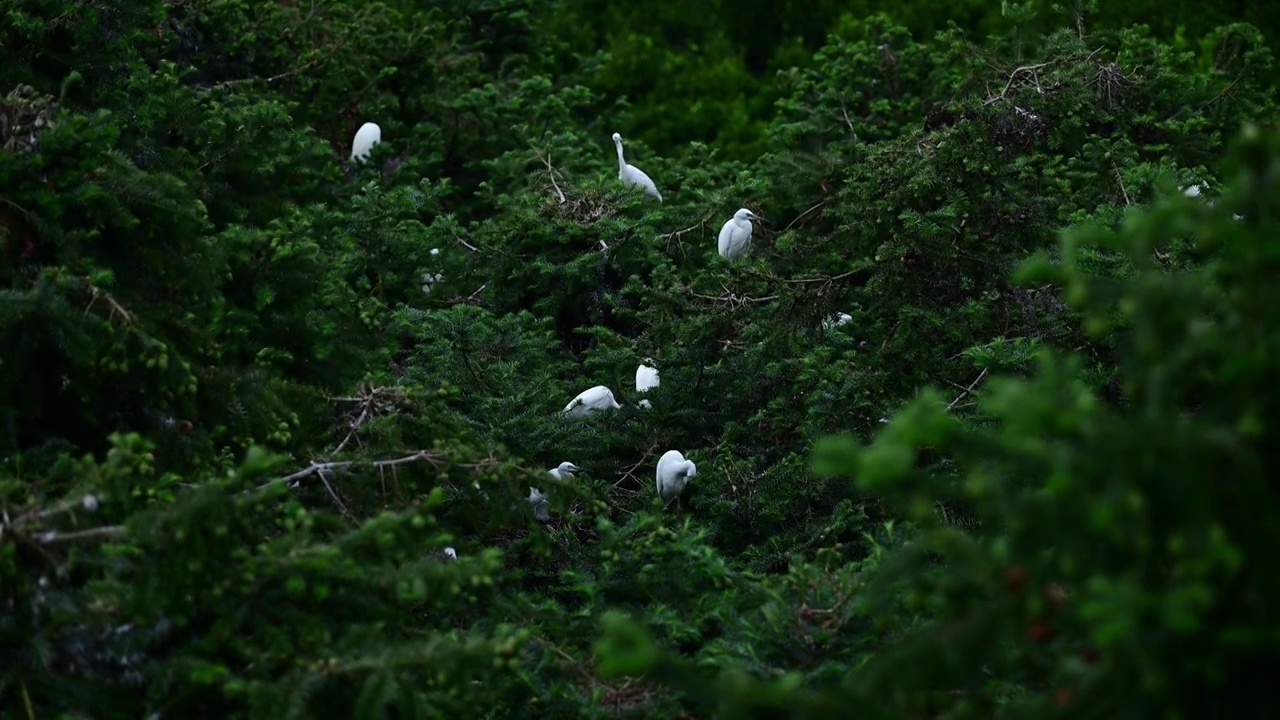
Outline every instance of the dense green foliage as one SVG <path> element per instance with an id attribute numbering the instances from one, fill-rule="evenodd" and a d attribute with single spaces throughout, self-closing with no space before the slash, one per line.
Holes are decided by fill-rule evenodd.
<path id="1" fill-rule="evenodd" d="M 1156 27 L 1122 25 L 1156 5 L 785 2 L 753 14 L 726 3 L 468 2 L 16 1 L 0 29 L 0 697 L 0 717 L 738 718 L 1273 717 L 1263 669 L 1280 653 L 1280 590 L 1264 560 L 1280 540 L 1272 443 L 1280 439 L 1280 296 L 1280 135 L 1274 125 L 1273 10 L 1167 3 Z M 742 205 L 765 216 L 743 261 L 717 255 L 716 231 Z M 656 499 L 655 463 L 675 448 L 699 467 L 677 505 Z M 622 407 L 575 423 L 559 412 L 581 390 L 608 385 Z M 665 196 L 660 204 L 619 182 L 612 132 Z M 352 135 L 367 120 L 383 130 L 367 162 L 351 160 Z M 632 373 L 647 358 L 662 374 L 641 408 Z M 552 517 L 540 523 L 526 497 L 544 490 Z M 584 469 L 564 482 L 546 474 L 565 459 Z"/>

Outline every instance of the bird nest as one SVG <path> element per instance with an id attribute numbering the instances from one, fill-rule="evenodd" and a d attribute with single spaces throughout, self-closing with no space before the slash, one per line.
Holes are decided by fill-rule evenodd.
<path id="1" fill-rule="evenodd" d="M 33 87 L 26 85 L 19 85 L 0 101 L 0 147 L 19 155 L 32 153 L 38 148 L 40 135 L 54 128 L 52 117 L 58 106 L 51 95 L 39 95 Z"/>
<path id="2" fill-rule="evenodd" d="M 589 224 L 606 217 L 610 217 L 616 214 L 617 206 L 608 195 L 593 191 L 587 191 L 574 194 L 564 194 L 553 191 L 556 201 L 551 205 L 552 211 L 556 217 L 570 220 L 579 224 Z"/>

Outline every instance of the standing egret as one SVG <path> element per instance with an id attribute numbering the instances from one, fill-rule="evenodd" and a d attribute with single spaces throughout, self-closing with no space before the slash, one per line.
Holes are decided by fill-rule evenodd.
<path id="1" fill-rule="evenodd" d="M 619 179 L 625 183 L 640 188 L 648 195 L 655 198 L 661 203 L 662 197 L 655 184 L 648 175 L 634 166 L 625 162 L 621 135 L 615 132 L 612 137 L 616 147 L 619 165 Z"/>
<path id="2" fill-rule="evenodd" d="M 765 220 L 746 208 L 741 208 L 722 226 L 718 238 L 718 250 L 720 255 L 730 260 L 737 260 L 746 254 L 750 247 L 753 228 L 750 220 Z"/>
<path id="3" fill-rule="evenodd" d="M 822 322 L 822 326 L 824 330 L 829 330 L 847 323 L 851 321 L 852 317 L 846 313 L 840 312 L 825 318 Z"/>
<path id="4" fill-rule="evenodd" d="M 686 459 L 678 450 L 669 450 L 661 456 L 657 464 L 656 481 L 658 493 L 663 502 L 669 504 L 671 500 L 678 498 L 684 489 L 689 479 L 696 475 L 696 463 Z"/>
<path id="5" fill-rule="evenodd" d="M 654 367 L 644 364 L 655 362 L 650 358 L 646 358 L 644 362 L 637 367 L 635 378 L 635 385 L 638 393 L 643 393 L 650 389 L 659 385 L 659 371 Z M 651 404 L 646 398 L 639 401 L 638 405 L 645 408 L 652 408 Z"/>
<path id="6" fill-rule="evenodd" d="M 617 409 L 621 407 L 616 401 L 612 393 L 606 386 L 598 385 L 584 391 L 577 396 L 566 406 L 562 412 L 568 419 L 576 419 L 585 417 L 591 413 L 608 409 Z"/>
<path id="7" fill-rule="evenodd" d="M 381 130 L 378 124 L 371 122 L 365 122 L 356 133 L 352 145 L 351 160 L 363 161 L 367 159 L 373 146 L 381 142 Z"/>

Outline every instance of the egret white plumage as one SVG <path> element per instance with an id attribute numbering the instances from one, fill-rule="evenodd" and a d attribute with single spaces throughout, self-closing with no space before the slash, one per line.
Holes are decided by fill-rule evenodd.
<path id="1" fill-rule="evenodd" d="M 1183 189 L 1184 196 L 1191 197 L 1200 197 L 1203 189 L 1208 189 L 1209 186 L 1207 182 L 1206 182 L 1201 184 L 1194 184 Z M 1239 221 L 1244 218 L 1238 214 L 1233 214 L 1232 216 L 1234 220 Z M 1212 199 L 1207 204 L 1213 205 Z"/>
<path id="2" fill-rule="evenodd" d="M 528 501 L 534 508 L 535 518 L 541 521 L 546 521 L 550 519 L 550 504 L 545 493 L 531 486 Z M 572 479 L 574 473 L 582 469 L 571 462 L 567 461 L 561 463 L 555 468 L 546 471 L 555 481 L 562 482 Z"/>
<path id="3" fill-rule="evenodd" d="M 557 480 L 568 480 L 572 478 L 575 473 L 582 469 L 571 462 L 566 461 L 561 463 L 555 468 L 548 470 L 548 474 Z"/>
<path id="4" fill-rule="evenodd" d="M 584 391 L 577 396 L 566 406 L 562 412 L 568 419 L 576 419 L 585 417 L 595 412 L 610 409 L 617 409 L 621 406 L 615 399 L 611 391 L 606 386 L 598 385 Z"/>
<path id="5" fill-rule="evenodd" d="M 535 518 L 544 522 L 550 520 L 550 504 L 545 494 L 530 485 L 530 494 L 527 501 L 533 506 Z"/>
<path id="6" fill-rule="evenodd" d="M 424 273 L 421 277 L 421 288 L 424 293 L 430 293 L 435 284 L 439 283 L 443 278 L 442 273 Z"/>
<path id="7" fill-rule="evenodd" d="M 737 260 L 746 254 L 750 247 L 753 228 L 750 220 L 764 220 L 746 208 L 741 208 L 722 226 L 718 238 L 718 250 L 720 255 L 730 260 Z"/>
<path id="8" fill-rule="evenodd" d="M 647 358 L 637 368 L 635 378 L 635 386 L 638 393 L 643 393 L 650 389 L 659 385 L 659 372 L 656 368 L 644 363 L 653 363 L 653 359 Z M 641 399 L 637 405 L 646 408 L 652 408 L 651 402 L 646 399 Z"/>
<path id="9" fill-rule="evenodd" d="M 453 547 L 447 547 L 443 549 L 443 553 L 448 559 L 453 560 L 457 560 L 457 553 Z"/>
<path id="10" fill-rule="evenodd" d="M 428 273 L 422 273 L 421 280 L 422 284 L 421 288 L 424 293 L 430 293 L 435 284 L 439 283 L 443 278 L 443 273 Z M 429 255 L 436 256 L 440 253 L 439 248 L 432 248 Z"/>
<path id="11" fill-rule="evenodd" d="M 822 323 L 823 330 L 829 330 L 835 327 L 838 327 L 851 321 L 852 317 L 848 313 L 838 312 L 824 319 Z"/>
<path id="12" fill-rule="evenodd" d="M 632 185 L 642 189 L 645 194 L 655 198 L 661 203 L 662 197 L 654 182 L 647 174 L 625 161 L 621 135 L 615 132 L 612 137 L 616 147 L 619 165 L 619 178 L 626 184 Z"/>
<path id="13" fill-rule="evenodd" d="M 661 456 L 657 464 L 656 479 L 658 494 L 664 503 L 669 503 L 680 496 L 691 477 L 696 475 L 696 463 L 686 459 L 678 450 L 669 450 Z"/>
<path id="14" fill-rule="evenodd" d="M 365 122 L 357 131 L 353 140 L 352 147 L 351 159 L 362 161 L 367 159 L 373 146 L 381 142 L 381 130 L 378 124 L 371 122 Z"/>

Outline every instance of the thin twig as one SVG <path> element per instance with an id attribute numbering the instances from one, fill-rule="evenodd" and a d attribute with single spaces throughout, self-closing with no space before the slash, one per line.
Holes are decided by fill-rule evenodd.
<path id="1" fill-rule="evenodd" d="M 793 279 L 779 278 L 780 282 L 795 284 L 802 284 L 822 282 L 823 283 L 830 283 L 856 274 L 860 270 L 853 270 L 834 276 L 828 276 L 809 278 L 799 278 Z"/>
<path id="2" fill-rule="evenodd" d="M 317 473 L 330 497 L 334 502 L 340 511 L 344 518 L 352 519 L 350 514 L 347 508 L 332 486 L 328 479 L 326 471 L 321 471 Z"/>
<path id="3" fill-rule="evenodd" d="M 1037 71 L 1054 64 L 1057 61 L 1048 61 L 1048 62 L 1025 66 L 1015 68 L 1010 74 L 1008 81 L 999 94 L 985 101 L 983 105 L 990 105 L 1005 98 L 1008 92 L 1020 75 L 1027 73 L 1031 73 L 1034 78 Z"/>
<path id="4" fill-rule="evenodd" d="M 623 482 L 629 478 L 634 478 L 634 472 L 649 459 L 656 448 L 656 445 L 650 445 L 641 460 L 636 463 L 624 473 L 621 479 L 620 479 L 612 486 L 617 489 Z"/>
<path id="5" fill-rule="evenodd" d="M 825 205 L 825 200 L 819 202 L 807 210 L 802 213 L 790 222 L 782 232 L 785 232 L 802 219 L 809 215 L 811 213 L 821 208 Z"/>
<path id="6" fill-rule="evenodd" d="M 560 204 L 566 203 L 566 198 L 556 182 L 554 175 L 555 171 L 550 161 L 550 154 L 549 150 L 545 156 L 531 144 L 535 152 L 546 167 L 548 174 L 550 180 L 558 198 Z"/>
<path id="7" fill-rule="evenodd" d="M 946 407 L 946 411 L 951 411 L 957 404 L 962 399 L 973 392 L 974 388 L 987 376 L 989 368 L 984 368 L 978 377 Z"/>
<path id="8" fill-rule="evenodd" d="M 1115 172 L 1126 205 L 1132 204 L 1129 197 L 1122 177 L 1114 160 L 1112 162 L 1114 172 Z"/>
<path id="9" fill-rule="evenodd" d="M 339 454 L 352 439 L 356 437 L 356 433 L 368 417 L 368 408 L 365 407 L 355 421 L 351 424 L 351 428 L 347 435 L 342 441 L 330 454 L 335 455 Z"/>
<path id="10" fill-rule="evenodd" d="M 243 84 L 261 81 L 270 84 L 299 74 L 314 67 L 336 55 L 337 51 L 343 48 L 347 41 L 344 39 L 335 46 L 318 55 L 309 61 L 279 74 L 266 78 L 251 77 L 224 81 L 215 84 L 209 88 L 223 90 Z"/>
<path id="11" fill-rule="evenodd" d="M 64 532 L 53 530 L 38 534 L 35 539 L 44 544 L 48 544 L 78 540 L 102 538 L 109 539 L 118 539 L 124 537 L 126 529 L 122 526 L 105 526 L 78 531 Z"/>

